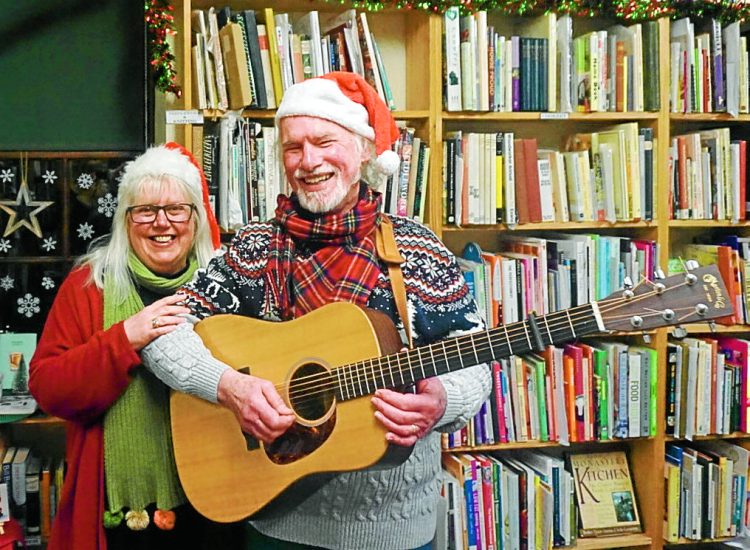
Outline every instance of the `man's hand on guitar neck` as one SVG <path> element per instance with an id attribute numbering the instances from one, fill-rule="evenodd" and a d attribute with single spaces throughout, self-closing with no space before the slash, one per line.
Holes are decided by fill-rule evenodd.
<path id="1" fill-rule="evenodd" d="M 228 368 L 222 375 L 219 384 L 217 394 L 219 403 L 233 411 L 239 422 L 243 431 L 266 443 L 270 443 L 284 433 L 294 423 L 295 417 L 293 412 L 283 401 L 272 382 L 249 375 L 243 374 Z"/>
<path id="2" fill-rule="evenodd" d="M 387 429 L 386 439 L 392 443 L 404 446 L 413 446 L 417 440 L 425 436 L 442 417 L 445 411 L 447 402 L 447 395 L 442 383 L 438 378 L 429 378 L 416 382 L 416 394 L 406 393 L 401 393 L 385 389 L 377 391 L 371 401 L 376 409 L 375 416 Z"/>

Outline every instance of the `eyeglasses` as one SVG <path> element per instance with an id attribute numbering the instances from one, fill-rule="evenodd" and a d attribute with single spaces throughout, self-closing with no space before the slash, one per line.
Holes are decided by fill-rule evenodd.
<path id="1" fill-rule="evenodd" d="M 176 204 L 158 205 L 148 204 L 131 206 L 126 210 L 132 222 L 142 224 L 149 223 L 153 223 L 156 219 L 160 210 L 163 210 L 168 220 L 175 223 L 183 223 L 189 221 L 195 208 L 194 204 L 188 203 L 174 203 Z"/>

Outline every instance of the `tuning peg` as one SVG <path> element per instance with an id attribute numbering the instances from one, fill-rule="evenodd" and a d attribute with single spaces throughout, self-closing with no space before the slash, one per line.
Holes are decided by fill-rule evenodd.
<path id="1" fill-rule="evenodd" d="M 687 330 L 682 326 L 681 325 L 677 325 L 675 326 L 674 326 L 672 331 L 672 335 L 674 338 L 681 339 L 685 338 L 688 334 Z"/>
<path id="2" fill-rule="evenodd" d="M 654 273 L 655 279 L 659 279 L 659 280 L 667 278 L 664 272 L 661 268 L 660 266 L 657 266 Z"/>
<path id="3" fill-rule="evenodd" d="M 651 342 L 651 335 L 644 331 L 642 334 L 642 337 L 645 344 L 650 344 Z"/>
<path id="4" fill-rule="evenodd" d="M 623 281 L 623 288 L 626 290 L 632 290 L 633 286 L 633 282 L 631 278 L 628 276 L 626 276 Z"/>
<path id="5" fill-rule="evenodd" d="M 717 328 L 716 324 L 714 320 L 709 320 L 708 323 L 709 330 L 714 334 L 717 332 Z"/>
<path id="6" fill-rule="evenodd" d="M 699 262 L 693 259 L 692 259 L 685 261 L 685 265 L 688 270 L 694 270 L 699 268 L 700 266 Z"/>

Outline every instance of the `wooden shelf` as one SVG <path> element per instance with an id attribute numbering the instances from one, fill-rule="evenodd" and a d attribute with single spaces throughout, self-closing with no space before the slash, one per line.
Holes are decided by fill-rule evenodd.
<path id="1" fill-rule="evenodd" d="M 745 220 L 736 222 L 732 222 L 731 220 L 670 220 L 667 225 L 671 228 L 702 228 L 709 227 L 713 228 L 720 227 L 750 227 L 750 222 Z"/>
<path id="2" fill-rule="evenodd" d="M 737 117 L 734 117 L 726 113 L 694 113 L 688 114 L 670 113 L 669 118 L 671 122 L 700 122 L 704 121 L 733 122 L 746 122 L 750 121 L 750 114 L 741 114 Z"/>
<path id="3" fill-rule="evenodd" d="M 453 453 L 499 451 L 503 451 L 519 449 L 527 449 L 551 447 L 564 447 L 557 441 L 542 441 L 532 440 L 534 441 L 502 443 L 489 445 L 480 445 L 469 447 L 459 447 L 448 449 L 443 449 L 444 452 L 449 452 Z M 570 446 L 575 446 L 593 444 L 600 445 L 623 444 L 652 441 L 656 438 L 650 437 L 639 437 L 637 438 L 622 438 L 606 440 L 598 440 L 575 442 L 570 441 Z"/>
<path id="4" fill-rule="evenodd" d="M 721 440 L 726 439 L 741 439 L 750 438 L 750 433 L 742 432 L 735 432 L 728 434 L 717 434 L 699 435 L 693 436 L 692 440 L 699 441 Z M 684 442 L 689 440 L 682 438 L 676 438 L 672 436 L 665 436 L 664 439 L 668 442 Z"/>
<path id="5" fill-rule="evenodd" d="M 715 333 L 719 334 L 724 333 L 746 333 L 750 332 L 750 325 L 733 325 L 729 326 L 721 325 L 715 325 L 715 329 L 713 332 L 707 323 L 690 323 L 682 326 L 690 334 L 702 334 Z"/>
<path id="6" fill-rule="evenodd" d="M 617 222 L 615 223 L 586 221 L 588 222 L 572 222 L 558 223 L 554 222 L 521 224 L 510 226 L 506 224 L 482 225 L 468 225 L 464 227 L 450 226 L 443 226 L 443 232 L 455 232 L 478 231 L 494 230 L 511 231 L 528 231 L 547 230 L 551 231 L 568 230 L 612 229 L 629 228 L 641 228 L 645 229 L 657 227 L 657 222 L 653 221 L 649 222 Z"/>
<path id="7" fill-rule="evenodd" d="M 487 112 L 467 111 L 455 112 L 443 111 L 442 117 L 444 121 L 456 122 L 471 121 L 545 121 L 554 120 L 596 122 L 613 122 L 653 120 L 658 119 L 658 113 L 648 112 L 634 112 L 622 113 L 614 112 L 580 113 L 516 112 Z"/>
<path id="8" fill-rule="evenodd" d="M 50 416 L 39 416 L 37 417 L 29 417 L 17 422 L 16 424 L 31 425 L 41 425 L 54 427 L 55 426 L 64 426 L 65 422 L 64 420 L 58 417 Z"/>
<path id="9" fill-rule="evenodd" d="M 737 537 L 721 537 L 723 538 L 706 539 L 696 540 L 681 538 L 676 542 L 664 542 L 665 546 L 695 545 L 701 544 L 714 543 L 718 543 L 727 542 L 735 539 Z"/>
<path id="10" fill-rule="evenodd" d="M 650 547 L 653 539 L 645 534 L 632 534 L 619 536 L 590 538 L 578 538 L 575 548 L 583 550 L 608 549 L 612 548 L 635 547 L 646 546 Z"/>
<path id="11" fill-rule="evenodd" d="M 27 257 L 19 257 L 21 256 L 14 257 L 4 257 L 0 258 L 0 264 L 40 264 L 57 263 L 69 261 L 73 259 L 63 256 L 49 256 Z"/>

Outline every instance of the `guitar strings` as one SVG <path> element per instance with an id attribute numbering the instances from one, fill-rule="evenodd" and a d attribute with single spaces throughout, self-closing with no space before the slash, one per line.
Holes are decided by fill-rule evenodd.
<path id="1" fill-rule="evenodd" d="M 303 397 L 293 402 L 298 406 L 317 400 L 316 396 L 334 390 L 339 384 L 334 378 L 333 373 L 327 372 L 311 376 L 318 378 L 315 382 L 318 386 L 312 385 L 312 392 L 309 383 L 306 389 L 301 390 L 295 386 L 295 390 L 290 392 L 290 396 L 301 396 Z M 374 365 L 371 369 L 371 373 L 363 368 L 356 378 L 353 376 L 345 380 L 346 385 L 351 385 L 356 392 L 355 382 L 359 387 L 359 390 L 363 395 L 371 392 L 363 391 L 363 382 L 367 390 L 367 385 L 370 381 L 374 382 L 378 379 L 385 381 L 387 373 L 394 380 L 394 373 L 399 374 L 403 373 L 404 369 L 400 365 L 395 365 L 389 360 L 386 365 L 387 369 L 385 371 L 381 362 L 380 367 L 380 377 L 376 374 Z M 446 353 L 445 358 L 447 362 L 461 355 L 460 353 L 452 356 L 450 353 Z M 480 351 L 485 351 L 493 346 L 489 345 L 480 349 Z M 659 311 L 645 317 L 660 315 Z M 401 383 L 407 383 L 402 377 Z M 407 371 L 415 371 L 412 367 Z M 395 381 L 394 385 L 398 385 L 398 380 Z M 689 307 L 679 309 L 693 309 Z M 394 356 L 386 356 L 385 359 Z M 457 348 L 449 351 L 456 351 Z"/>
<path id="2" fill-rule="evenodd" d="M 396 354 L 337 367 L 337 370 L 347 366 L 351 367 L 357 365 L 362 365 L 351 372 L 348 381 L 344 375 L 344 384 L 350 384 L 355 391 L 358 384 L 361 393 L 363 380 L 369 394 L 369 382 L 378 379 L 385 381 L 386 375 L 390 375 L 392 383 L 397 383 L 393 373 L 400 374 L 403 383 L 403 370 L 399 356 L 405 355 L 404 360 L 409 366 L 409 371 L 415 372 L 410 362 L 413 358 L 421 364 L 422 360 L 422 353 L 418 350 L 423 348 L 417 348 Z M 322 381 L 324 385 L 319 388 L 317 393 L 328 391 L 337 384 L 333 379 L 333 372 L 326 371 L 301 378 L 294 382 L 305 381 L 301 384 L 294 384 L 295 388 L 289 395 L 305 395 L 306 391 Z M 483 352 L 494 347 L 491 341 L 492 335 L 489 331 L 497 332 L 495 328 L 479 333 L 473 333 L 469 335 L 440 342 L 444 350 L 446 361 L 462 356 L 460 353 L 453 356 L 449 355 L 457 350 L 461 339 L 471 338 L 473 343 L 473 336 L 481 336 L 488 340 L 489 345 L 474 347 L 475 351 Z M 631 304 L 657 293 L 657 291 L 651 291 L 630 299 L 616 298 L 599 302 L 601 312 L 605 313 L 617 309 L 624 303 Z M 561 332 L 557 328 L 562 326 L 566 330 L 568 312 L 586 308 L 589 304 L 585 304 L 571 309 L 550 313 L 566 313 L 565 318 L 554 326 L 548 321 L 547 331 Z M 528 336 L 526 327 L 519 330 L 514 329 L 505 331 L 508 335 L 512 334 L 516 337 L 519 333 Z M 622 315 L 618 317 L 609 315 L 606 320 L 612 320 L 616 318 L 626 318 L 630 315 Z M 380 376 L 377 375 L 374 360 L 378 361 Z M 662 314 L 658 312 L 643 317 L 649 317 Z M 673 289 L 686 284 L 685 282 L 670 288 Z M 384 361 L 387 367 L 387 373 L 383 366 Z M 289 384 L 285 383 L 278 387 L 284 387 Z M 367 369 L 368 361 L 370 365 L 369 373 Z M 601 308 L 602 304 L 610 306 Z M 416 353 L 417 358 L 411 357 Z M 423 374 L 427 377 L 422 366 Z M 393 358 L 397 360 L 393 365 Z M 692 309 L 688 307 L 683 309 Z"/>
<path id="3" fill-rule="evenodd" d="M 508 342 L 510 335 L 516 336 L 521 335 L 528 340 L 528 334 L 525 321 L 510 325 L 510 330 L 498 331 L 498 327 L 460 337 L 438 342 L 424 347 L 429 348 L 434 345 L 439 344 L 443 347 L 443 351 L 446 358 L 452 359 L 460 357 L 460 353 L 451 357 L 449 353 L 457 350 L 462 341 L 468 338 L 472 340 L 472 345 L 475 336 L 483 336 L 489 341 L 496 332 L 501 338 L 504 334 Z M 393 374 L 403 372 L 399 359 L 399 355 L 405 355 L 404 359 L 410 365 L 409 370 L 414 370 L 411 366 L 411 355 L 416 352 L 417 356 L 416 360 L 421 361 L 420 352 L 415 349 L 378 358 L 374 358 L 337 367 L 336 370 L 361 364 L 366 367 L 366 363 L 378 360 L 380 371 L 383 372 L 382 364 L 385 359 L 388 367 L 388 373 L 395 385 Z M 658 293 L 658 291 L 651 291 L 630 299 L 618 298 L 600 301 L 600 310 L 602 314 L 618 309 L 624 302 L 629 305 Z M 551 313 L 547 317 L 556 313 L 561 315 L 565 314 L 563 319 L 554 325 L 548 322 L 546 327 L 548 332 L 553 331 L 558 333 L 568 328 L 569 322 L 567 312 L 585 309 L 592 304 L 584 304 L 570 309 Z M 354 386 L 355 382 L 359 384 L 362 392 L 361 384 L 364 379 L 366 385 L 371 375 L 363 368 L 361 372 L 353 371 L 348 382 L 345 377 L 344 383 Z M 314 385 L 322 379 L 331 378 L 334 373 L 324 372 L 298 378 L 295 383 L 307 379 L 307 386 Z M 298 394 L 306 389 L 305 384 L 294 383 Z M 478 350 L 483 352 L 494 347 L 490 341 L 490 345 L 478 348 Z M 577 319 L 590 316 L 591 312 L 574 318 Z M 278 389 L 289 385 L 285 383 L 277 386 Z M 687 283 L 682 283 L 670 288 L 674 289 Z M 614 320 L 615 316 L 608 316 L 606 320 Z M 515 324 L 522 325 L 520 329 L 514 328 Z M 393 360 L 388 358 L 395 358 L 397 364 L 393 366 Z M 653 315 L 645 315 L 649 317 L 661 314 L 657 312 Z M 619 318 L 626 318 L 630 315 L 624 315 Z M 602 304 L 610 306 L 602 308 Z M 508 350 L 513 351 L 510 345 Z M 374 366 L 371 369 L 374 375 Z"/>
<path id="4" fill-rule="evenodd" d="M 586 303 L 569 309 L 552 312 L 539 320 L 546 320 L 545 327 L 548 331 L 556 331 L 560 327 L 567 329 L 570 323 L 590 316 L 591 303 Z M 449 347 L 456 348 L 465 339 L 474 336 L 485 335 L 494 336 L 489 333 L 496 333 L 501 339 L 504 335 L 507 341 L 519 335 L 527 336 L 526 322 L 522 321 L 510 325 L 497 327 L 459 337 L 437 342 L 424 346 L 426 348 L 433 346 L 440 345 L 445 349 L 443 342 L 447 342 Z M 605 299 L 597 303 L 602 313 L 615 309 L 623 303 L 631 304 L 652 295 L 654 290 L 630 299 L 626 299 L 621 297 Z M 415 352 L 418 348 L 378 358 L 373 358 L 363 361 L 371 361 L 388 357 L 395 357 L 402 354 L 407 354 L 406 361 L 410 352 Z M 307 379 L 319 379 L 323 373 L 316 373 L 308 376 L 298 378 L 295 383 Z M 569 316 L 569 312 L 577 312 L 580 310 L 588 310 L 579 315 Z M 343 365 L 335 368 L 340 369 L 358 364 L 358 361 L 349 365 Z M 546 318 L 556 316 L 552 323 Z M 281 384 L 276 388 L 283 388 L 288 384 Z M 299 384 L 295 384 L 296 387 L 304 387 Z M 609 305 L 609 309 L 602 307 Z M 561 317 L 559 324 L 557 317 Z M 501 332 L 500 328 L 505 328 Z"/>

